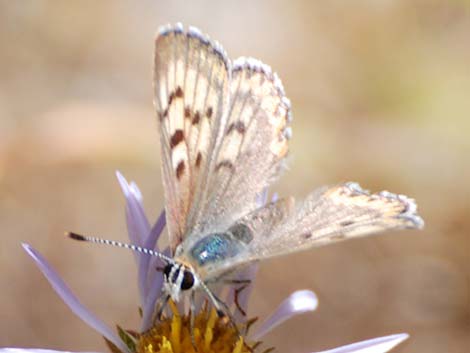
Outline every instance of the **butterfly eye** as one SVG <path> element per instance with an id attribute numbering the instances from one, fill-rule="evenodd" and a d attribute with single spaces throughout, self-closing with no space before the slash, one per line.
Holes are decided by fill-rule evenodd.
<path id="1" fill-rule="evenodd" d="M 192 272 L 187 270 L 185 270 L 184 273 L 183 280 L 181 284 L 181 289 L 183 290 L 187 290 L 193 287 L 194 283 L 194 276 Z"/>

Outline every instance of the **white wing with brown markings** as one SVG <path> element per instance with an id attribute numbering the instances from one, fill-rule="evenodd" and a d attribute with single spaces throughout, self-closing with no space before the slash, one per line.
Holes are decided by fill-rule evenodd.
<path id="1" fill-rule="evenodd" d="M 182 241 L 188 229 L 193 227 L 188 218 L 188 214 L 195 203 L 204 193 L 210 163 L 217 150 L 218 137 L 225 127 L 224 116 L 229 96 L 230 62 L 220 45 L 210 40 L 193 27 L 185 32 L 180 24 L 175 26 L 162 29 L 156 40 L 154 70 L 155 104 L 160 124 L 160 135 L 162 162 L 162 173 L 164 186 L 167 221 L 170 237 L 170 243 L 173 249 Z"/>
<path id="2" fill-rule="evenodd" d="M 171 245 L 173 250 L 188 237 L 200 237 L 209 232 L 224 230 L 239 218 L 251 212 L 259 206 L 256 201 L 260 193 L 273 182 L 282 168 L 282 162 L 288 151 L 288 140 L 291 134 L 289 125 L 291 118 L 289 101 L 285 96 L 283 87 L 277 75 L 266 65 L 257 60 L 249 58 L 240 58 L 232 65 L 221 46 L 210 40 L 195 29 L 183 30 L 182 25 L 162 29 L 156 41 L 155 60 L 155 103 L 160 123 L 160 136 L 162 156 L 162 168 L 167 216 Z"/>

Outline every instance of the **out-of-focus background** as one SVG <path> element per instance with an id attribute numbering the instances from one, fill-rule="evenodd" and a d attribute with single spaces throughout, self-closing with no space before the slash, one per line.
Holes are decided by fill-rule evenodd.
<path id="1" fill-rule="evenodd" d="M 0 243 L 0 346 L 42 347 L 78 351 L 106 351 L 102 338 L 78 320 L 58 298 L 19 244 L 28 241 L 52 263 L 81 300 L 112 326 L 116 323 L 129 328 L 138 328 L 137 293 L 132 255 L 123 251 L 74 243 L 62 235 L 68 229 L 124 241 L 127 237 L 124 214 L 124 200 L 113 172 L 118 170 L 141 187 L 148 216 L 154 221 L 164 205 L 155 117 L 152 104 L 152 63 L 154 34 L 160 25 L 179 21 L 197 26 L 222 43 L 232 59 L 245 54 L 261 59 L 278 71 L 293 105 L 294 116 L 290 168 L 275 188 L 281 195 L 291 194 L 300 197 L 320 185 L 353 180 L 374 191 L 385 189 L 414 196 L 427 226 L 423 231 L 389 233 L 380 237 L 356 240 L 262 263 L 250 306 L 250 314 L 265 317 L 293 290 L 307 288 L 317 292 L 321 304 L 316 312 L 297 317 L 266 336 L 267 344 L 277 347 L 279 352 L 310 352 L 391 333 L 408 332 L 412 336 L 396 352 L 470 352 L 470 2 L 462 0 L 390 0 L 328 1 L 194 1 L 1 1 L 0 6 Z"/>

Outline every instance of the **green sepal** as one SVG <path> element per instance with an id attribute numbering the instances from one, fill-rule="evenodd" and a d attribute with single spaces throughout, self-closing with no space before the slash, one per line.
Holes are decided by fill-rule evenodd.
<path id="1" fill-rule="evenodd" d="M 124 353 L 126 352 L 122 352 L 115 344 L 110 341 L 105 337 L 103 337 L 105 341 L 106 344 L 112 353 Z"/>
<path id="2" fill-rule="evenodd" d="M 126 346 L 129 348 L 130 352 L 136 352 L 136 343 L 134 337 L 123 329 L 118 325 L 116 325 L 119 336 Z"/>

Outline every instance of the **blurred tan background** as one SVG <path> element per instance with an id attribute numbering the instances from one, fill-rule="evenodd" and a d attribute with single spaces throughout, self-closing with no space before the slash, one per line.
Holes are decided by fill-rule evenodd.
<path id="1" fill-rule="evenodd" d="M 422 232 L 403 232 L 338 244 L 262 264 L 251 302 L 251 314 L 264 317 L 294 290 L 306 288 L 316 291 L 321 302 L 318 311 L 293 319 L 266 337 L 267 344 L 276 346 L 279 352 L 310 352 L 391 333 L 408 332 L 412 337 L 396 352 L 470 352 L 470 3 L 466 1 L 409 0 L 307 1 L 98 1 L 0 1 L 0 225 L 1 232 L 0 263 L 0 346 L 44 347 L 53 349 L 106 351 L 102 339 L 68 310 L 20 247 L 20 242 L 28 242 L 45 255 L 85 304 L 111 325 L 138 327 L 136 276 L 131 254 L 116 250 L 76 244 L 64 238 L 63 231 L 70 230 L 126 241 L 123 197 L 113 174 L 117 169 L 141 187 L 149 217 L 154 221 L 163 206 L 156 125 L 153 109 L 151 73 L 154 34 L 160 25 L 178 22 L 195 25 L 222 43 L 232 59 L 242 55 L 254 56 L 271 65 L 279 74 L 292 101 L 294 114 L 290 169 L 275 188 L 281 195 L 292 194 L 300 197 L 319 185 L 355 180 L 373 191 L 385 189 L 414 196 L 427 226 Z"/>

